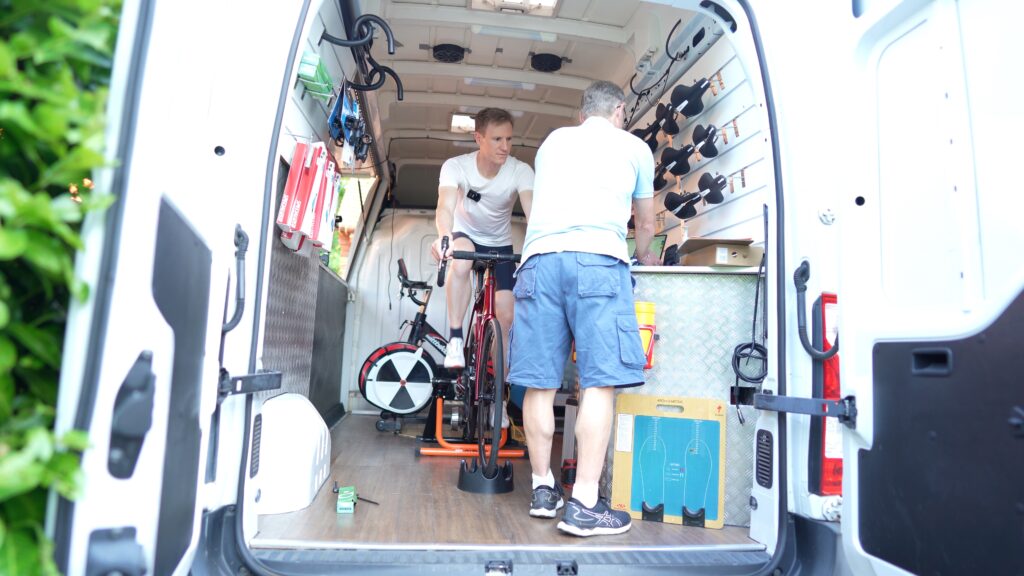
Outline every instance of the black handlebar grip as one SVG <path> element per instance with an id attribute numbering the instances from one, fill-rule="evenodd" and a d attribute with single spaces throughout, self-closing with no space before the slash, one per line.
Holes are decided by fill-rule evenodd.
<path id="1" fill-rule="evenodd" d="M 447 236 L 443 236 L 441 242 L 441 257 L 439 263 L 437 282 L 437 287 L 443 287 L 445 282 L 447 263 L 448 262 L 445 257 L 449 244 L 449 240 Z"/>

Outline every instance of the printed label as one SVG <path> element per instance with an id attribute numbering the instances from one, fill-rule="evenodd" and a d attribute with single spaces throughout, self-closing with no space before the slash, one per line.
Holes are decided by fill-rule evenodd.
<path id="1" fill-rule="evenodd" d="M 728 248 L 721 246 L 716 247 L 716 255 L 715 259 L 716 263 L 723 264 L 728 263 Z"/>
<path id="2" fill-rule="evenodd" d="M 624 414 L 618 414 L 617 421 L 615 439 L 615 450 L 619 452 L 632 452 L 633 440 L 634 418 L 632 414 Z"/>
<path id="3" fill-rule="evenodd" d="M 824 452 L 826 458 L 839 459 L 843 458 L 843 451 L 842 442 L 843 434 L 842 425 L 837 418 L 825 418 L 825 439 Z"/>

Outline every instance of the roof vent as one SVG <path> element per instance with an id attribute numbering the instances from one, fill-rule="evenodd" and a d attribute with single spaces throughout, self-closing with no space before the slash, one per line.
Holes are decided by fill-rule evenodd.
<path id="1" fill-rule="evenodd" d="M 457 63 L 463 60 L 467 49 L 454 44 L 439 44 L 432 48 L 433 57 L 438 61 L 445 63 Z"/>
<path id="2" fill-rule="evenodd" d="M 560 57 L 550 53 L 531 54 L 531 66 L 534 70 L 542 72 L 554 72 L 559 70 L 562 66 L 563 59 Z"/>

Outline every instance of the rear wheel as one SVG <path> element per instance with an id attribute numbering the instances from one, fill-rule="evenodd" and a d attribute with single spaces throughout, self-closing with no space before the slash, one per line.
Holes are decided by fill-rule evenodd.
<path id="1" fill-rule="evenodd" d="M 437 370 L 434 360 L 423 348 L 406 342 L 394 342 L 375 349 L 366 359 L 359 373 L 359 389 L 365 399 L 373 405 L 388 412 L 401 415 L 411 414 L 419 411 L 430 402 L 433 391 L 433 380 Z"/>
<path id="2" fill-rule="evenodd" d="M 492 319 L 486 324 L 477 360 L 475 365 L 478 382 L 477 423 L 476 427 L 480 461 L 485 478 L 493 478 L 497 474 L 499 450 L 503 421 L 504 372 L 502 331 L 498 319 Z"/>

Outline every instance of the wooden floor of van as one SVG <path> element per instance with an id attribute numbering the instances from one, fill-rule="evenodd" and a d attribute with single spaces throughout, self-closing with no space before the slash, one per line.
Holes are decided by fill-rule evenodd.
<path id="1" fill-rule="evenodd" d="M 762 550 L 763 546 L 748 538 L 748 528 L 731 526 L 716 530 L 633 520 L 633 528 L 623 535 L 580 538 L 561 533 L 556 527 L 558 520 L 533 518 L 528 515 L 531 488 L 529 464 L 525 458 L 514 460 L 515 491 L 500 495 L 482 495 L 463 492 L 457 488 L 459 458 L 419 457 L 415 451 L 423 444 L 411 437 L 375 431 L 375 416 L 351 415 L 344 418 L 332 436 L 340 441 L 340 450 L 332 465 L 331 475 L 310 506 L 296 512 L 261 516 L 253 548 L 347 548 L 384 547 L 453 549 L 478 546 L 548 547 L 557 546 L 666 547 L 727 547 L 731 549 Z M 335 480 L 342 486 L 355 485 L 358 495 L 380 503 L 357 502 L 355 514 L 337 514 L 332 486 Z M 407 427 L 409 435 L 422 431 Z"/>

